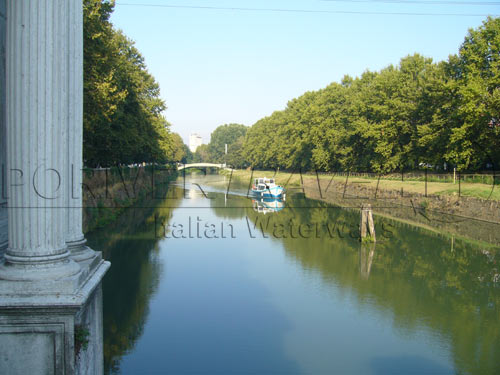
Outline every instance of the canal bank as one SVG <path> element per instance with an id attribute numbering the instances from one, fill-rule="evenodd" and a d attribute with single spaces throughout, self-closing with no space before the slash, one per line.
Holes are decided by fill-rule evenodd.
<path id="1" fill-rule="evenodd" d="M 292 193 L 302 193 L 309 198 L 326 202 L 347 209 L 360 210 L 363 204 L 371 204 L 375 215 L 390 218 L 401 222 L 405 224 L 418 226 L 445 236 L 454 237 L 460 237 L 475 241 L 485 242 L 494 246 L 500 245 L 500 201 L 450 195 L 427 195 L 405 190 L 392 190 L 372 187 L 362 181 L 351 181 L 345 176 L 341 181 L 324 175 L 320 176 L 305 174 L 295 174 L 280 172 L 275 177 L 278 183 L 287 186 L 288 196 Z M 220 173 L 245 186 L 250 186 L 251 178 L 264 176 L 271 177 L 274 172 L 266 171 L 250 171 L 236 170 L 231 173 L 226 171 Z"/>
<path id="2" fill-rule="evenodd" d="M 83 177 L 83 229 L 85 233 L 105 226 L 115 221 L 126 209 L 135 205 L 148 196 L 154 201 L 163 198 L 168 188 L 168 184 L 177 177 L 178 172 L 173 168 L 150 166 L 140 166 L 136 167 L 121 167 L 94 169 L 85 169 Z"/>

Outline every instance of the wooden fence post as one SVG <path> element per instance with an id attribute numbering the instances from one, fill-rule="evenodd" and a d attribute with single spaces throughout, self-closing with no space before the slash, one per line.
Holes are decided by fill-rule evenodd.
<path id="1" fill-rule="evenodd" d="M 376 242 L 376 238 L 375 229 L 373 218 L 372 209 L 370 204 L 365 204 L 362 206 L 361 215 L 361 225 L 360 229 L 361 233 L 361 239 L 367 237 L 367 227 L 368 229 L 368 233 L 371 238 L 372 238 L 373 242 Z"/>

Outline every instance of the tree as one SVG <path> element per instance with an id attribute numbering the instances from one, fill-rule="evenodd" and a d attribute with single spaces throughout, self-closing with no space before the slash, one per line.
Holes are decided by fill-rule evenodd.
<path id="1" fill-rule="evenodd" d="M 113 38 L 114 32 L 109 19 L 113 10 L 114 2 L 107 2 L 99 0 L 85 0 L 83 5 L 84 19 L 84 115 L 83 119 L 84 135 L 84 161 L 89 166 L 95 166 L 101 163 L 108 164 L 115 158 L 112 152 L 112 142 L 110 138 L 111 129 L 110 124 L 119 104 L 123 101 L 127 93 L 119 89 L 114 78 L 116 71 L 115 58 L 111 52 L 116 50 Z M 103 150 L 108 151 L 108 157 L 102 155 Z"/>
<path id="2" fill-rule="evenodd" d="M 247 127 L 243 125 L 239 124 L 226 124 L 218 127 L 212 132 L 210 141 L 208 145 L 208 149 L 210 156 L 210 160 L 215 163 L 224 163 L 225 159 L 225 146 L 227 143 L 228 147 L 234 143 L 241 137 L 245 136 L 247 131 Z"/>
<path id="3" fill-rule="evenodd" d="M 447 153 L 448 158 L 456 160 L 456 164 L 462 169 L 479 167 L 491 160 L 498 166 L 500 159 L 500 129 L 499 125 L 500 113 L 500 18 L 489 18 L 476 30 L 470 30 L 459 50 L 458 58 L 453 56 L 449 60 L 449 69 L 455 80 L 456 97 L 459 117 L 458 122 L 451 132 L 450 141 L 451 146 Z"/>
<path id="4" fill-rule="evenodd" d="M 165 103 L 160 97 L 159 85 L 148 72 L 143 57 L 135 47 L 133 42 L 120 31 L 116 31 L 109 20 L 114 7 L 114 1 L 98 0 L 84 0 L 84 148 L 84 161 L 86 166 L 93 167 L 156 161 L 161 163 L 175 159 L 178 146 L 174 143 L 177 139 L 171 136 L 168 123 L 162 114 L 166 107 Z"/>
<path id="5" fill-rule="evenodd" d="M 244 140 L 244 136 L 241 136 L 228 146 L 227 164 L 235 168 L 243 168 L 249 166 L 244 156 L 243 151 Z"/>
<path id="6" fill-rule="evenodd" d="M 463 169 L 480 169 L 491 163 L 500 166 L 500 18 L 488 18 L 478 30 L 470 30 L 457 55 L 450 56 L 448 61 L 436 64 L 429 58 L 416 54 L 402 58 L 397 66 L 389 66 L 378 72 L 365 72 L 357 78 L 346 76 L 338 83 L 333 83 L 321 90 L 310 92 L 290 101 L 286 108 L 256 122 L 247 132 L 242 148 L 245 161 L 254 168 L 282 168 L 294 170 L 320 169 L 327 171 L 372 171 L 384 173 L 418 168 L 423 163 L 441 165 L 445 162 Z"/>
<path id="7" fill-rule="evenodd" d="M 170 157 L 171 160 L 175 162 L 180 162 L 185 163 L 187 155 L 188 155 L 186 150 L 190 151 L 189 150 L 189 149 L 184 143 L 181 137 L 178 133 L 171 133 L 170 136 L 172 140 L 171 141 L 173 147 L 172 148 L 172 154 Z"/>
<path id="8" fill-rule="evenodd" d="M 193 161 L 194 163 L 205 162 L 210 162 L 210 156 L 209 149 L 207 144 L 203 144 L 199 146 L 198 146 L 194 154 L 193 155 Z"/>

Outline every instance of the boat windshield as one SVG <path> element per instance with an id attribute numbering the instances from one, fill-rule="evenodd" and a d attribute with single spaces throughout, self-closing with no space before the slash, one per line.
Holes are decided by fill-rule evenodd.
<path id="1" fill-rule="evenodd" d="M 257 178 L 254 180 L 254 184 L 257 186 L 262 184 L 263 185 L 267 185 L 269 184 L 274 185 L 275 183 L 275 179 L 261 178 Z"/>

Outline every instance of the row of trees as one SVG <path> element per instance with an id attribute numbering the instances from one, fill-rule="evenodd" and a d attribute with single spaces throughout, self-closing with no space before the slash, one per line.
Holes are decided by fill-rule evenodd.
<path id="1" fill-rule="evenodd" d="M 114 6 L 114 0 L 83 0 L 84 10 L 84 160 L 86 166 L 92 167 L 155 161 L 159 162 L 180 161 L 186 156 L 186 148 L 179 135 L 170 132 L 168 123 L 162 114 L 166 107 L 165 103 L 160 97 L 159 85 L 148 72 L 143 58 L 132 42 L 120 31 L 114 29 L 110 19 Z"/>
<path id="2" fill-rule="evenodd" d="M 378 72 L 366 72 L 356 79 L 346 75 L 340 83 L 333 83 L 321 90 L 307 93 L 289 102 L 286 108 L 260 120 L 247 131 L 237 165 L 248 165 L 259 168 L 314 169 L 329 171 L 341 170 L 386 172 L 418 168 L 422 164 L 442 167 L 445 163 L 463 170 L 481 169 L 500 165 L 500 18 L 488 18 L 479 29 L 469 31 L 457 55 L 451 55 L 447 61 L 437 63 L 418 54 L 403 58 L 397 66 L 390 66 Z"/>

